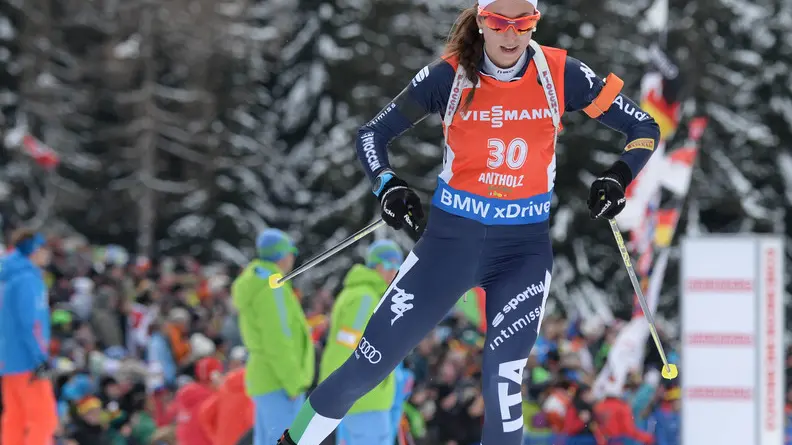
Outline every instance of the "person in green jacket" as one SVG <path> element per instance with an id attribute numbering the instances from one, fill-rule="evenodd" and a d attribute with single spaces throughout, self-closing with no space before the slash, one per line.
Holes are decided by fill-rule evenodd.
<path id="1" fill-rule="evenodd" d="M 342 290 L 336 299 L 332 311 L 326 347 L 320 363 L 320 381 L 324 380 L 347 360 L 354 352 L 356 355 L 361 336 L 379 300 L 380 296 L 384 294 L 390 282 L 394 279 L 403 260 L 403 253 L 397 244 L 389 240 L 380 240 L 373 243 L 368 249 L 364 264 L 357 264 L 352 267 L 345 277 Z M 394 400 L 396 384 L 393 371 L 378 385 L 355 403 L 341 422 L 336 434 L 336 445 L 393 445 L 393 427 L 390 411 Z"/>
<path id="2" fill-rule="evenodd" d="M 233 303 L 239 313 L 239 323 L 242 340 L 248 352 L 248 361 L 246 365 L 246 392 L 252 398 L 255 407 L 254 430 L 254 445 L 271 445 L 276 443 L 282 432 L 294 419 L 305 398 L 305 392 L 312 383 L 315 371 L 315 353 L 308 323 L 300 303 L 289 282 L 274 290 L 268 284 L 268 277 L 275 273 L 286 274 L 292 270 L 297 251 L 291 238 L 282 231 L 275 229 L 266 229 L 257 237 L 256 244 L 258 257 L 252 261 L 234 281 L 231 288 Z"/>

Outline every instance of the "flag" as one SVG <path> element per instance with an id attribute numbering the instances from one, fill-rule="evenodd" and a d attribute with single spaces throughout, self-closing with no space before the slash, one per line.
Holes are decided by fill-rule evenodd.
<path id="1" fill-rule="evenodd" d="M 641 225 L 632 232 L 631 237 L 635 253 L 638 257 L 636 274 L 645 286 L 642 290 L 647 298 L 654 303 L 649 305 L 653 312 L 659 298 L 659 287 L 653 295 L 649 290 L 650 279 L 655 273 L 655 262 L 658 255 L 671 245 L 687 194 L 691 183 L 693 168 L 699 151 L 700 141 L 708 120 L 702 116 L 690 120 L 688 136 L 681 147 L 668 153 L 663 160 L 661 170 L 661 187 L 657 190 L 654 203 L 648 207 Z M 635 295 L 633 316 L 642 316 L 643 312 Z"/>
<path id="2" fill-rule="evenodd" d="M 656 0 L 645 14 L 644 21 L 657 32 L 657 39 L 648 47 L 651 65 L 642 80 L 641 107 L 653 117 L 660 127 L 660 142 L 654 155 L 626 191 L 627 205 L 616 219 L 622 229 L 630 231 L 630 246 L 633 257 L 637 257 L 636 271 L 649 311 L 654 314 L 658 304 L 672 240 L 689 189 L 700 140 L 706 125 L 705 117 L 691 120 L 687 139 L 681 148 L 668 152 L 667 148 L 678 128 L 681 117 L 682 89 L 686 80 L 677 66 L 666 53 L 664 42 L 668 19 L 668 0 Z M 619 333 L 608 355 L 607 364 L 597 377 L 594 387 L 597 396 L 615 390 L 621 391 L 631 370 L 641 371 L 649 330 L 640 303 L 634 293 L 633 318 Z"/>
<path id="3" fill-rule="evenodd" d="M 638 175 L 630 184 L 625 191 L 626 204 L 624 209 L 616 217 L 616 222 L 622 230 L 627 231 L 640 230 L 640 226 L 645 220 L 647 209 L 651 204 L 662 184 L 662 177 L 665 152 L 665 141 L 661 140 L 655 152 Z"/>
<path id="4" fill-rule="evenodd" d="M 39 165 L 47 171 L 52 171 L 59 163 L 59 157 L 55 151 L 51 148 L 31 135 L 27 133 L 23 138 L 22 145 L 27 155 L 28 155 Z"/>
<path id="5" fill-rule="evenodd" d="M 486 311 L 486 303 L 485 292 L 481 287 L 476 287 L 466 292 L 457 302 L 454 309 L 459 313 L 473 325 L 477 328 L 480 333 L 485 333 L 487 328 Z"/>
<path id="6" fill-rule="evenodd" d="M 661 186 L 664 169 L 666 146 L 674 135 L 679 124 L 682 99 L 682 88 L 686 80 L 673 60 L 667 55 L 664 44 L 668 18 L 668 0 L 655 0 L 649 9 L 644 12 L 643 26 L 656 33 L 655 39 L 648 47 L 650 65 L 642 79 L 640 104 L 642 109 L 651 115 L 660 127 L 660 139 L 653 155 L 636 178 L 631 183 L 625 192 L 627 203 L 624 209 L 616 218 L 617 222 L 622 230 L 635 230 L 645 219 L 647 209 Z"/>

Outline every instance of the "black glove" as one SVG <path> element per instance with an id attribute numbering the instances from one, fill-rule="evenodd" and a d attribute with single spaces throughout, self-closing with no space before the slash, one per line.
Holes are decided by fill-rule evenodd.
<path id="1" fill-rule="evenodd" d="M 399 178 L 390 170 L 385 170 L 378 175 L 375 181 L 373 189 L 374 193 L 379 199 L 381 207 L 381 216 L 387 225 L 398 230 L 406 227 L 412 232 L 420 235 L 423 229 L 423 219 L 424 215 L 420 199 L 414 191 L 408 186 L 406 182 Z"/>
<path id="2" fill-rule="evenodd" d="M 604 172 L 592 183 L 587 203 L 590 211 L 590 215 L 592 219 L 604 218 L 608 219 L 612 219 L 622 211 L 626 204 L 625 191 L 627 187 L 632 179 L 632 174 L 628 166 L 622 161 L 617 161 L 612 167 Z"/>
<path id="3" fill-rule="evenodd" d="M 32 382 L 36 380 L 43 379 L 48 379 L 50 376 L 50 372 L 52 369 L 49 364 L 49 360 L 45 360 L 35 368 L 32 373 L 30 381 Z"/>

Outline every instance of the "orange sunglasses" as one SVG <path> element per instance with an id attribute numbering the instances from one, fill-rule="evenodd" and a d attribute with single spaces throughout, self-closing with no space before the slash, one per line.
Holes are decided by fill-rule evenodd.
<path id="1" fill-rule="evenodd" d="M 478 14 L 482 18 L 485 25 L 492 30 L 499 33 L 505 32 L 511 27 L 517 35 L 523 35 L 535 29 L 541 15 L 537 9 L 534 15 L 512 18 L 507 17 L 487 11 L 479 7 Z"/>

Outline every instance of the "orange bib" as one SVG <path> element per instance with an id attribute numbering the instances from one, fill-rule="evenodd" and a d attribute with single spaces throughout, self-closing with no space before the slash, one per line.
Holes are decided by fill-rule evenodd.
<path id="1" fill-rule="evenodd" d="M 555 147 L 558 132 L 561 128 L 560 117 L 564 113 L 563 82 L 555 83 L 554 79 L 563 79 L 567 53 L 563 50 L 541 46 L 531 41 L 535 53 L 522 78 L 511 82 L 503 82 L 481 75 L 473 100 L 466 109 L 462 109 L 466 89 L 473 88 L 456 59 L 449 60 L 456 72 L 444 120 L 445 150 L 443 166 L 432 202 L 437 207 L 447 212 L 493 225 L 538 223 L 548 219 L 555 176 Z"/>

